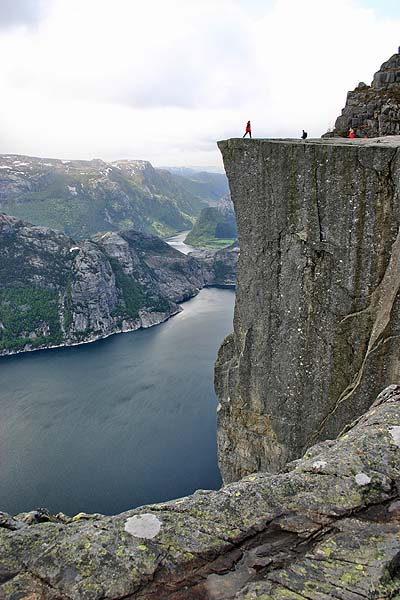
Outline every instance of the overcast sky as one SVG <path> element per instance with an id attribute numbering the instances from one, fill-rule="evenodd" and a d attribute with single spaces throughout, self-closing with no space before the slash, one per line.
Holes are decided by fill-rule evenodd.
<path id="1" fill-rule="evenodd" d="M 312 138 L 319 136 L 332 126 L 344 105 L 347 91 L 362 81 L 370 83 L 374 73 L 397 49 L 400 43 L 400 1 L 394 0 L 0 0 L 0 152 L 64 158 L 145 158 L 157 165 L 221 165 L 215 140 L 243 135 L 245 122 L 251 118 L 255 137 L 299 137 L 304 127 Z"/>

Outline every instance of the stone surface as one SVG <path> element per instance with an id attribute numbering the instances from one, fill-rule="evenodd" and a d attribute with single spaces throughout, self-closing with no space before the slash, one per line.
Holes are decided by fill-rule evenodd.
<path id="1" fill-rule="evenodd" d="M 224 481 L 229 482 L 256 471 L 276 472 L 288 461 L 301 456 L 315 441 L 335 437 L 347 423 L 368 409 L 373 396 L 386 385 L 400 381 L 400 296 L 400 201 L 400 137 L 373 139 L 270 140 L 251 140 L 233 139 L 219 143 L 229 181 L 238 224 L 240 253 L 233 334 L 226 339 L 220 350 L 216 366 L 215 383 L 219 399 L 218 422 L 219 461 Z"/>
<path id="2" fill-rule="evenodd" d="M 281 474 L 253 474 L 218 491 L 198 491 L 192 496 L 130 511 L 112 517 L 81 515 L 65 523 L 65 515 L 51 522 L 44 511 L 38 511 L 47 521 L 31 523 L 0 514 L 0 600 L 122 600 L 245 600 L 277 598 L 317 600 L 339 599 L 344 600 L 397 598 L 400 593 L 398 566 L 400 558 L 400 449 L 391 432 L 400 426 L 400 386 L 390 386 L 381 394 L 368 413 L 335 442 L 323 443 L 311 448 L 302 459 L 294 462 Z M 371 479 L 369 485 L 359 485 L 355 479 L 360 472 Z"/>
<path id="3" fill-rule="evenodd" d="M 346 103 L 341 115 L 336 121 L 334 131 L 325 135 L 348 136 L 350 126 L 354 128 L 357 136 L 362 137 L 373 137 L 391 135 L 399 135 L 400 131 L 400 54 L 395 54 L 381 66 L 380 70 L 376 73 L 370 87 L 362 82 L 352 91 L 348 92 Z"/>

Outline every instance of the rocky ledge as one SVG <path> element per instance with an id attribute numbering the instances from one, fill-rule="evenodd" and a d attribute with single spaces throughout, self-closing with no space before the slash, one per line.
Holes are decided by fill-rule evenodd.
<path id="1" fill-rule="evenodd" d="M 310 449 L 303 458 L 287 466 L 286 471 L 277 475 L 253 474 L 218 491 L 198 491 L 192 496 L 162 504 L 146 506 L 111 517 L 81 514 L 72 519 L 50 517 L 43 511 L 14 518 L 2 513 L 0 520 L 0 599 L 5 600 L 122 600 L 243 600 L 268 599 L 317 600 L 333 598 L 344 600 L 395 598 L 400 592 L 400 386 L 392 385 L 382 392 L 369 411 L 335 441 L 327 441 Z M 28 525 L 39 518 L 44 522 Z"/>

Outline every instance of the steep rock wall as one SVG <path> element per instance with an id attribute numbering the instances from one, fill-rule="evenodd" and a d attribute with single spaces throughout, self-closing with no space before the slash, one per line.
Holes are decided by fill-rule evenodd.
<path id="1" fill-rule="evenodd" d="M 300 457 L 314 441 L 335 437 L 347 423 L 365 411 L 370 404 L 370 398 L 386 384 L 399 381 L 400 371 L 399 319 L 400 251 L 400 205 L 399 201 L 400 169 L 399 137 L 371 140 L 309 140 L 305 143 L 292 140 L 227 140 L 219 143 L 228 176 L 238 224 L 240 248 L 234 330 L 221 347 L 216 366 L 215 384 L 219 399 L 218 422 L 219 462 L 224 481 L 229 482 L 255 471 L 277 472 L 287 461 Z"/>

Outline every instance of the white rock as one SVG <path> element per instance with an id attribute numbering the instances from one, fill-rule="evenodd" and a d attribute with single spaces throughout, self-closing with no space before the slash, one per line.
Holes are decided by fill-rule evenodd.
<path id="1" fill-rule="evenodd" d="M 150 513 L 146 513 L 144 514 L 136 515 L 127 519 L 125 525 L 125 530 L 133 536 L 146 539 L 153 539 L 159 532 L 161 528 L 162 524 L 160 520 L 154 515 Z"/>
<path id="2" fill-rule="evenodd" d="M 318 460 L 320 461 L 315 461 L 312 465 L 313 469 L 319 470 L 325 468 L 327 464 L 327 462 L 322 460 Z"/>
<path id="3" fill-rule="evenodd" d="M 400 446 L 400 426 L 394 426 L 389 429 L 389 432 L 392 437 L 394 441 L 397 446 Z"/>
<path id="4" fill-rule="evenodd" d="M 363 486 L 367 485 L 371 482 L 371 478 L 367 475 L 364 473 L 358 473 L 357 475 L 356 473 L 355 479 L 357 484 Z"/>

